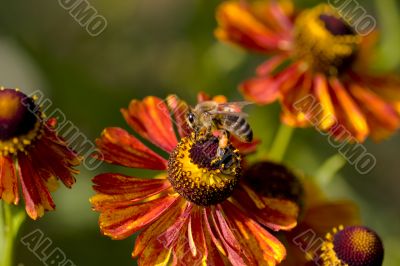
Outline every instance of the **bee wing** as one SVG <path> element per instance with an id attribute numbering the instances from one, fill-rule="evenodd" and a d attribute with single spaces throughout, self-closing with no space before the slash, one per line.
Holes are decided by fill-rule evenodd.
<path id="1" fill-rule="evenodd" d="M 252 102 L 244 101 L 240 101 L 236 102 L 232 102 L 222 103 L 218 105 L 219 112 L 220 111 L 224 111 L 229 112 L 240 113 L 242 109 L 246 106 L 253 104 Z"/>
<path id="2" fill-rule="evenodd" d="M 212 111 L 214 112 L 209 112 L 213 115 L 224 115 L 229 116 L 227 115 L 232 116 L 243 117 L 245 118 L 249 116 L 247 113 L 241 112 L 225 111 Z"/>

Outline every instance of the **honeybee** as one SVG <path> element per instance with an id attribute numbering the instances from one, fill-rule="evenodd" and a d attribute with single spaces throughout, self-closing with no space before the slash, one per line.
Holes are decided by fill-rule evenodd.
<path id="1" fill-rule="evenodd" d="M 219 144 L 217 154 L 219 161 L 223 161 L 222 158 L 232 157 L 231 154 L 226 154 L 227 147 L 229 143 L 230 134 L 234 135 L 240 140 L 244 142 L 251 142 L 253 139 L 253 132 L 249 124 L 246 119 L 248 115 L 242 112 L 242 108 L 247 105 L 252 104 L 249 102 L 238 102 L 218 103 L 214 101 L 204 101 L 189 109 L 186 119 L 188 124 L 194 132 L 197 139 L 207 138 L 215 132 L 218 132 Z"/>

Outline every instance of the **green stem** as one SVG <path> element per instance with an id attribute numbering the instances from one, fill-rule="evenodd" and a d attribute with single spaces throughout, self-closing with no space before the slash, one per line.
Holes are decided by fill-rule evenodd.
<path id="1" fill-rule="evenodd" d="M 1 220 L 1 224 L 3 229 L 2 240 L 3 243 L 2 248 L 2 254 L 0 258 L 1 262 L 0 266 L 13 266 L 13 260 L 15 241 L 22 224 L 26 216 L 24 210 L 17 213 L 13 213 L 10 205 L 2 201 L 0 203 L 1 213 L 0 217 L 2 221 Z"/>
<path id="2" fill-rule="evenodd" d="M 344 157 L 340 154 L 334 154 L 334 155 L 330 157 L 320 166 L 315 175 L 315 177 L 317 181 L 321 186 L 325 186 L 330 183 L 335 175 L 346 165 L 346 161 Z"/>
<path id="3" fill-rule="evenodd" d="M 274 161 L 279 162 L 283 159 L 292 136 L 294 131 L 294 128 L 286 125 L 282 123 L 279 128 L 271 147 L 269 154 L 269 158 Z"/>

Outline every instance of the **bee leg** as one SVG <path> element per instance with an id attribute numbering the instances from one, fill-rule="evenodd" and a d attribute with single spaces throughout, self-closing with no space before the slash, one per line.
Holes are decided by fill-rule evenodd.
<path id="1" fill-rule="evenodd" d="M 211 161 L 212 165 L 219 164 L 221 164 L 221 161 L 224 159 L 228 144 L 229 136 L 227 132 L 228 131 L 222 130 L 220 133 L 218 147 L 215 158 Z"/>
<path id="2" fill-rule="evenodd" d="M 211 165 L 218 165 L 222 162 L 221 161 L 224 156 L 225 152 L 225 150 L 220 148 L 221 147 L 218 147 L 215 158 L 211 161 Z"/>
<path id="3" fill-rule="evenodd" d="M 217 152 L 217 158 L 218 156 L 221 160 L 222 159 L 225 153 L 225 151 L 228 146 L 229 137 L 229 133 L 227 131 L 223 130 L 222 132 L 221 130 L 221 136 L 219 138 L 219 144 Z"/>

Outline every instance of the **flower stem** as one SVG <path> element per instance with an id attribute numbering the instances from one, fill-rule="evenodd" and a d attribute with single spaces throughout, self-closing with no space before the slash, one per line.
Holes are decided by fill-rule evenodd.
<path id="1" fill-rule="evenodd" d="M 330 157 L 320 166 L 315 175 L 315 177 L 317 181 L 320 185 L 324 186 L 330 183 L 335 175 L 346 165 L 346 161 L 344 157 L 340 154 L 334 154 L 334 155 Z"/>
<path id="2" fill-rule="evenodd" d="M 16 238 L 26 216 L 24 211 L 20 211 L 14 214 L 10 205 L 0 200 L 1 215 L 0 213 L 1 225 L 3 230 L 2 235 L 2 240 L 0 261 L 0 265 L 5 266 L 12 266 L 13 264 L 14 247 Z"/>
<path id="3" fill-rule="evenodd" d="M 271 147 L 269 154 L 269 159 L 278 162 L 282 161 L 286 152 L 287 148 L 289 144 L 294 131 L 294 128 L 286 125 L 282 123 L 279 128 Z"/>

